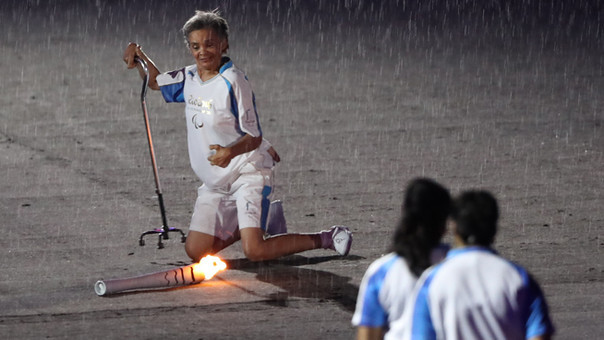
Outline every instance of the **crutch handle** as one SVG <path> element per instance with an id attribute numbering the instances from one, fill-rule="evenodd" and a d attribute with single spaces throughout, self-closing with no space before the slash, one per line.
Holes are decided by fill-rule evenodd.
<path id="1" fill-rule="evenodd" d="M 147 63 L 144 59 L 137 57 L 135 57 L 135 62 L 139 63 L 144 74 L 142 87 L 141 96 L 141 101 L 142 103 L 145 99 L 147 91 L 149 79 L 149 75 Z"/>

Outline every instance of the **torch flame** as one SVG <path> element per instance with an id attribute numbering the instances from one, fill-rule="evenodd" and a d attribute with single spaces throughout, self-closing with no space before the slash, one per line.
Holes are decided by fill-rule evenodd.
<path id="1" fill-rule="evenodd" d="M 196 274 L 200 274 L 204 275 L 205 279 L 210 279 L 217 273 L 226 269 L 226 263 L 224 262 L 218 257 L 210 255 L 208 255 L 201 259 L 199 263 L 194 265 L 193 269 Z"/>

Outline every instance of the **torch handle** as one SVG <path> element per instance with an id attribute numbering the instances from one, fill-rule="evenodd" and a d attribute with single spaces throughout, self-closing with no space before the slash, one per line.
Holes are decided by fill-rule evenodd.
<path id="1" fill-rule="evenodd" d="M 112 294 L 130 290 L 157 288 L 163 288 L 179 286 L 199 283 L 205 279 L 205 276 L 199 272 L 195 273 L 192 265 L 187 266 L 160 272 L 130 278 L 109 280 L 101 281 L 97 281 L 95 285 L 95 292 L 100 296 Z"/>

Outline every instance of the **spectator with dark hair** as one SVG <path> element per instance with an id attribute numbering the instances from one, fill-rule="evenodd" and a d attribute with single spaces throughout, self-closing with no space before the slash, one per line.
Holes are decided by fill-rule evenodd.
<path id="1" fill-rule="evenodd" d="M 496 200 L 488 191 L 468 191 L 461 194 L 454 202 L 452 214 L 454 236 L 456 248 L 450 251 L 443 262 L 424 272 L 417 283 L 413 298 L 409 300 L 403 317 L 393 323 L 393 327 L 385 338 L 391 339 L 549 339 L 554 332 L 554 328 L 550 319 L 546 302 L 540 287 L 524 268 L 507 260 L 496 253 L 492 247 L 497 229 L 497 223 L 499 212 Z"/>
<path id="2" fill-rule="evenodd" d="M 358 297 L 356 310 L 352 320 L 353 325 L 358 326 L 357 339 L 381 339 L 389 327 L 390 322 L 402 314 L 404 303 L 412 291 L 418 276 L 432 264 L 444 258 L 448 247 L 439 244 L 446 229 L 446 222 L 449 212 L 451 199 L 448 190 L 432 180 L 424 178 L 419 178 L 410 182 L 407 188 L 402 208 L 402 218 L 395 231 L 392 248 L 393 252 L 373 262 L 368 269 L 362 281 Z"/>

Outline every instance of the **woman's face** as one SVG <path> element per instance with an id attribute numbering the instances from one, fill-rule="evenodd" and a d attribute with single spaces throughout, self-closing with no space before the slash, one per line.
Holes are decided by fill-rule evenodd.
<path id="1" fill-rule="evenodd" d="M 196 30 L 191 32 L 188 37 L 189 45 L 189 49 L 196 62 L 199 71 L 205 71 L 218 72 L 221 64 L 221 59 L 224 52 L 225 54 L 228 47 L 228 43 L 227 39 L 221 38 L 212 28 L 206 28 L 204 29 Z"/>

